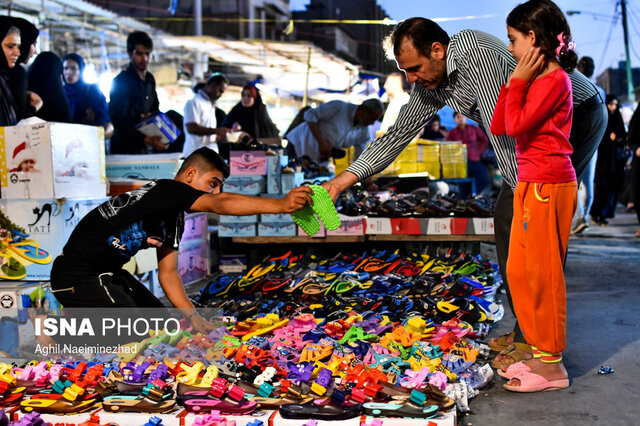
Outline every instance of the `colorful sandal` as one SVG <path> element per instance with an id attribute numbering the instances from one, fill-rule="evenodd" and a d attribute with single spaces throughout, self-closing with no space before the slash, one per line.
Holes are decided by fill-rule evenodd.
<path id="1" fill-rule="evenodd" d="M 327 229 L 331 230 L 335 230 L 339 227 L 341 222 L 331 197 L 327 191 L 321 185 L 311 185 L 309 186 L 313 191 L 312 199 L 314 204 L 307 204 L 302 210 L 291 213 L 293 220 L 310 236 L 317 234 L 320 229 L 320 223 L 318 217 Z"/>
<path id="2" fill-rule="evenodd" d="M 569 387 L 569 379 L 549 380 L 540 375 L 530 372 L 522 372 L 513 378 L 519 380 L 520 384 L 519 386 L 506 384 L 503 385 L 504 389 L 514 392 L 528 393 L 544 391 L 550 391 L 564 389 Z"/>

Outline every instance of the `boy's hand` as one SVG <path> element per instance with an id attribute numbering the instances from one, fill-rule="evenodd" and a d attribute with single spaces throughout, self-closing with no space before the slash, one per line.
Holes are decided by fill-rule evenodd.
<path id="1" fill-rule="evenodd" d="M 305 186 L 301 186 L 291 190 L 287 195 L 280 200 L 282 207 L 282 213 L 291 213 L 295 211 L 300 210 L 308 203 L 311 204 L 312 202 L 311 195 L 313 192 L 310 187 Z"/>
<path id="2" fill-rule="evenodd" d="M 199 315 L 195 315 L 191 318 L 190 322 L 194 330 L 202 334 L 207 334 L 214 330 L 217 327 Z"/>
<path id="3" fill-rule="evenodd" d="M 545 58 L 539 47 L 531 47 L 527 53 L 520 59 L 517 66 L 509 79 L 518 78 L 528 82 L 530 82 L 535 79 L 542 70 L 543 65 L 544 67 Z"/>

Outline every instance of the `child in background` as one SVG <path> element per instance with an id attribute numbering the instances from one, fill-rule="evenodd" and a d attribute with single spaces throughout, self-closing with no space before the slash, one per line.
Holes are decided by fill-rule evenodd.
<path id="1" fill-rule="evenodd" d="M 526 340 L 533 350 L 534 358 L 516 363 L 497 373 L 511 380 L 503 386 L 508 390 L 519 392 L 532 392 L 561 389 L 569 386 L 568 374 L 562 362 L 562 352 L 566 347 L 566 293 L 563 268 L 577 196 L 576 174 L 569 157 L 573 151 L 568 139 L 571 128 L 573 111 L 571 83 L 567 73 L 575 68 L 577 60 L 569 26 L 561 10 L 550 0 L 531 0 L 517 6 L 506 19 L 510 51 L 518 63 L 507 84 L 502 87 L 491 125 L 492 133 L 498 135 L 505 133 L 515 138 L 518 167 L 518 180 L 514 197 L 514 211 L 507 268 L 507 273 L 516 314 Z"/>

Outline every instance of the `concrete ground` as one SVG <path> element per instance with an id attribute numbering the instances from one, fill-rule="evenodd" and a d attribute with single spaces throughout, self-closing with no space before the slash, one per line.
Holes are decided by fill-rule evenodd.
<path id="1" fill-rule="evenodd" d="M 473 413 L 459 416 L 459 424 L 480 426 L 489 425 L 640 425 L 640 281 L 640 239 L 634 236 L 639 227 L 635 214 L 620 210 L 607 227 L 592 226 L 581 235 L 571 238 L 565 272 L 567 288 L 568 312 L 567 349 L 564 353 L 564 359 L 571 381 L 570 389 L 532 394 L 511 393 L 503 389 L 504 379 L 496 375 L 494 382 L 469 403 Z M 513 326 L 513 317 L 509 311 L 492 332 L 491 337 L 509 332 Z M 615 374 L 601 375 L 597 373 L 601 365 L 612 366 Z M 506 297 L 503 298 L 507 312 Z"/>

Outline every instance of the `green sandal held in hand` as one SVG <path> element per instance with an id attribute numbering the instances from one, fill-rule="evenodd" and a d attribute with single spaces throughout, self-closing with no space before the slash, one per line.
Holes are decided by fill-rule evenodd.
<path id="1" fill-rule="evenodd" d="M 291 213 L 293 219 L 308 235 L 312 236 L 318 233 L 320 229 L 320 223 L 319 218 L 327 229 L 334 230 L 338 228 L 341 222 L 330 195 L 321 185 L 310 185 L 309 187 L 313 190 L 312 199 L 314 204 L 307 204 L 302 210 Z"/>

